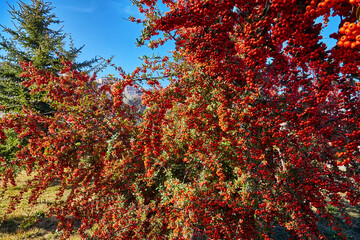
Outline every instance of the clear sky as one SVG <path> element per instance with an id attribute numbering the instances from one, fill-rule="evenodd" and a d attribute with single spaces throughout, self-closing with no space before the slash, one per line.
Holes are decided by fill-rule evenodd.
<path id="1" fill-rule="evenodd" d="M 136 40 L 141 34 L 142 25 L 125 20 L 131 15 L 140 19 L 141 15 L 138 12 L 136 7 L 132 5 L 130 0 L 44 0 L 51 3 L 55 8 L 53 11 L 59 20 L 64 21 L 58 27 L 63 25 L 63 32 L 68 33 L 72 36 L 75 46 L 78 47 L 85 45 L 78 60 L 89 60 L 96 56 L 100 56 L 107 59 L 114 55 L 113 63 L 117 66 L 121 66 L 126 72 L 130 72 L 141 64 L 139 56 L 157 54 L 166 54 L 173 46 L 169 44 L 153 51 L 145 46 L 141 47 L 136 47 Z M 0 0 L 0 24 L 12 28 L 11 17 L 7 11 L 9 8 L 7 2 L 18 9 L 17 4 L 18 0 Z M 110 67 L 103 72 L 97 75 L 100 77 L 110 74 L 117 76 L 117 72 Z M 22 0 L 26 3 L 30 3 L 30 0 Z"/>

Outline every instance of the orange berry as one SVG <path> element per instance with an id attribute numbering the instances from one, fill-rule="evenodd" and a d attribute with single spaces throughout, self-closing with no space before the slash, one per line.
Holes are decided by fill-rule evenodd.
<path id="1" fill-rule="evenodd" d="M 349 38 L 347 36 L 343 36 L 339 39 L 344 42 Z"/>
<path id="2" fill-rule="evenodd" d="M 356 0 L 349 0 L 349 3 L 352 4 L 356 4 Z"/>
<path id="3" fill-rule="evenodd" d="M 337 44 L 337 46 L 342 47 L 343 47 L 344 43 L 343 41 L 338 41 Z"/>
<path id="4" fill-rule="evenodd" d="M 351 46 L 351 42 L 349 41 L 345 41 L 343 45 L 345 48 L 349 48 Z"/>
<path id="5" fill-rule="evenodd" d="M 348 28 L 348 27 L 350 24 L 350 22 L 345 22 L 343 25 L 344 28 Z"/>
<path id="6" fill-rule="evenodd" d="M 354 23 L 350 23 L 352 24 L 349 24 L 348 28 L 351 30 L 354 30 L 356 28 L 356 24 Z"/>
<path id="7" fill-rule="evenodd" d="M 342 34 L 346 33 L 345 32 L 346 28 L 342 27 L 339 29 L 339 32 Z"/>
<path id="8" fill-rule="evenodd" d="M 357 46 L 356 42 L 352 42 L 351 44 L 351 48 L 356 48 Z"/>
<path id="9" fill-rule="evenodd" d="M 360 35 L 357 35 L 355 39 L 357 40 L 355 41 L 360 41 Z"/>
<path id="10" fill-rule="evenodd" d="M 359 28 L 360 30 L 360 23 L 359 21 L 356 25 L 358 30 Z"/>
<path id="11" fill-rule="evenodd" d="M 351 36 L 352 31 L 350 29 L 346 29 L 345 32 L 345 34 L 349 36 L 350 34 Z"/>

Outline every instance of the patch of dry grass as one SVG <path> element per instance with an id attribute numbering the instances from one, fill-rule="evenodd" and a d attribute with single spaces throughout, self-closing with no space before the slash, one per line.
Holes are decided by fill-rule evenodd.
<path id="1" fill-rule="evenodd" d="M 56 231 L 58 222 L 56 218 L 45 216 L 48 209 L 47 203 L 53 203 L 55 200 L 55 196 L 59 188 L 60 187 L 55 184 L 49 188 L 40 196 L 38 205 L 32 206 L 27 203 L 31 192 L 26 192 L 23 199 L 13 212 L 6 216 L 6 220 L 0 223 L 0 240 L 39 239 L 59 239 L 59 235 Z M 0 218 L 5 214 L 10 202 L 10 197 L 17 195 L 27 182 L 27 181 L 32 179 L 32 176 L 27 176 L 26 172 L 21 172 L 16 179 L 17 186 L 10 186 L 4 197 L 0 203 Z M 76 240 L 77 239 L 82 239 L 75 233 L 70 239 Z"/>

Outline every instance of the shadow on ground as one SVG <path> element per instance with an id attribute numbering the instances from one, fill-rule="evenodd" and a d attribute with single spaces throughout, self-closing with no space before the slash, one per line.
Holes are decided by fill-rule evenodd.
<path id="1" fill-rule="evenodd" d="M 36 228 L 48 233 L 53 233 L 56 231 L 59 220 L 54 217 L 36 216 L 29 217 L 25 216 L 21 216 L 23 217 L 17 217 L 9 218 L 0 223 L 0 233 L 7 234 L 16 234 L 17 232 L 30 230 L 31 229 Z M 75 221 L 74 228 L 76 230 L 80 227 L 81 223 L 80 221 Z"/>
<path id="2" fill-rule="evenodd" d="M 17 232 L 20 230 L 31 228 L 35 228 L 43 229 L 49 232 L 51 232 L 55 231 L 57 227 L 58 221 L 56 218 L 52 217 L 43 217 L 39 219 L 35 220 L 29 219 L 28 218 L 24 216 L 25 217 L 15 217 L 4 220 L 0 225 L 0 232 L 3 233 L 12 234 Z"/>

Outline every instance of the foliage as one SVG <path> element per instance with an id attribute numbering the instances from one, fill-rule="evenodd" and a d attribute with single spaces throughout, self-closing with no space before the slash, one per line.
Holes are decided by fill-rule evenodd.
<path id="1" fill-rule="evenodd" d="M 72 69 L 71 63 L 65 63 L 62 77 L 37 69 L 30 63 L 24 64 L 24 77 L 30 78 L 23 86 L 32 88 L 32 94 L 43 91 L 56 112 L 52 115 L 35 113 L 30 107 L 1 121 L 0 129 L 12 128 L 23 138 L 29 138 L 29 143 L 17 156 L 30 172 L 36 172 L 36 178 L 28 184 L 35 187 L 29 202 L 34 202 L 56 177 L 61 181 L 60 196 L 66 188 L 71 190 L 69 196 L 51 207 L 51 213 L 60 219 L 59 228 L 68 236 L 76 219 L 81 221 L 80 233 L 85 239 L 87 229 L 97 226 L 91 237 L 102 239 L 274 239 L 275 228 L 284 228 L 293 239 L 320 239 L 325 237 L 317 225 L 321 220 L 334 227 L 335 234 L 342 238 L 347 238 L 337 226 L 336 219 L 328 207 L 334 206 L 343 216 L 344 221 L 349 222 L 349 218 L 344 211 L 346 200 L 353 206 L 360 202 L 359 169 L 360 84 L 357 78 L 360 58 L 358 47 L 326 46 L 321 35 L 324 24 L 314 22 L 321 16 L 326 23 L 330 15 L 340 16 L 343 22 L 356 22 L 356 16 L 352 3 L 345 1 L 301 1 L 260 0 L 256 1 L 224 0 L 191 1 L 187 0 L 162 0 L 170 10 L 163 14 L 156 7 L 156 0 L 133 1 L 146 16 L 144 20 L 130 19 L 145 24 L 141 43 L 148 43 L 150 47 L 157 47 L 170 39 L 175 40 L 176 50 L 171 57 L 144 59 L 144 65 L 129 75 L 121 72 L 122 80 L 113 86 L 105 85 L 99 89 L 94 88 L 93 78 Z M 135 84 L 138 79 L 147 79 L 153 90 L 144 92 L 143 101 L 147 108 L 144 114 L 123 103 L 123 92 L 126 86 Z M 11 166 L 3 177 L 5 183 L 13 181 Z M 164 88 L 160 87 L 159 78 L 167 78 L 171 84 Z M 333 32 L 332 37 L 338 40 L 342 35 Z M 162 38 L 154 39 L 162 31 Z"/>
<path id="2" fill-rule="evenodd" d="M 22 69 L 19 63 L 23 61 L 29 62 L 30 61 L 39 69 L 46 69 L 55 73 L 59 72 L 62 67 L 61 61 L 57 55 L 60 55 L 67 60 L 74 61 L 81 52 L 82 48 L 75 48 L 71 41 L 70 49 L 66 50 L 65 41 L 68 35 L 63 33 L 61 28 L 55 31 L 54 26 L 62 23 L 52 12 L 53 8 L 50 3 L 42 0 L 32 0 L 29 4 L 19 1 L 17 10 L 14 6 L 9 6 L 11 10 L 8 11 L 14 21 L 15 29 L 1 25 L 4 35 L 1 35 L 0 48 L 6 53 L 0 57 L 1 61 L 0 68 L 0 105 L 4 107 L 6 111 L 15 110 L 19 110 L 23 104 L 31 105 L 39 111 L 45 112 L 49 110 L 44 103 L 40 101 L 39 96 L 29 96 L 26 89 L 22 87 L 20 83 L 24 80 L 20 76 Z M 91 66 L 96 60 L 93 60 L 75 64 L 78 69 Z"/>
<path id="3" fill-rule="evenodd" d="M 20 76 L 23 70 L 19 63 L 23 61 L 31 61 L 37 69 L 46 69 L 46 70 L 57 74 L 63 66 L 58 55 L 67 60 L 74 61 L 81 52 L 82 48 L 75 48 L 71 40 L 69 49 L 66 49 L 66 44 L 67 34 L 63 33 L 61 29 L 55 30 L 53 27 L 61 23 L 52 12 L 53 8 L 50 3 L 42 0 L 32 0 L 29 4 L 19 1 L 17 10 L 14 6 L 10 6 L 9 12 L 15 25 L 15 29 L 1 25 L 4 35 L 0 35 L 0 49 L 4 51 L 4 55 L 0 56 L 0 107 L 1 105 L 0 113 L 6 113 L 14 111 L 21 111 L 23 105 L 31 107 L 37 111 L 43 113 L 54 111 L 50 106 L 43 98 L 43 93 L 39 92 L 31 96 L 28 89 L 21 84 L 25 79 Z M 9 162 L 16 159 L 14 155 L 18 151 L 18 146 L 26 144 L 27 140 L 19 141 L 14 131 L 10 132 L 4 145 L 0 145 L 0 154 Z M 77 63 L 73 66 L 77 69 L 82 69 L 89 68 L 97 59 L 92 59 L 94 60 Z"/>

